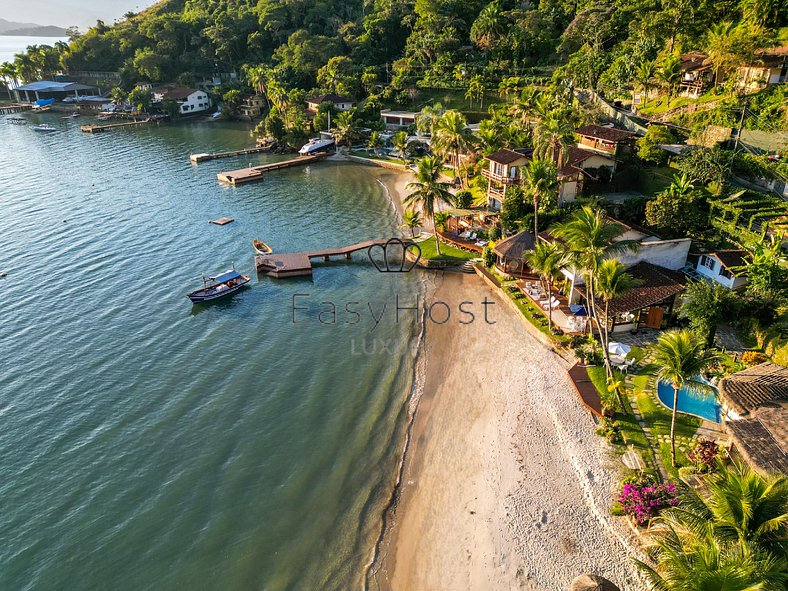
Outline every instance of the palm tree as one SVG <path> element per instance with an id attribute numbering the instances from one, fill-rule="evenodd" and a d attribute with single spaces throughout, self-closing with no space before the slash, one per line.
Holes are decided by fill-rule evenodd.
<path id="1" fill-rule="evenodd" d="M 666 58 L 657 72 L 657 78 L 663 83 L 667 90 L 668 94 L 668 104 L 670 103 L 674 92 L 681 79 L 682 74 L 681 65 L 681 61 L 679 57 L 675 55 L 671 55 Z"/>
<path id="2" fill-rule="evenodd" d="M 398 131 L 392 138 L 392 144 L 402 160 L 405 160 L 406 156 L 406 152 L 408 144 L 408 134 L 404 131 Z"/>
<path id="3" fill-rule="evenodd" d="M 540 158 L 548 159 L 556 163 L 559 169 L 563 164 L 564 157 L 570 146 L 575 144 L 572 126 L 558 111 L 552 111 L 536 125 L 534 141 L 535 147 L 535 155 Z"/>
<path id="4" fill-rule="evenodd" d="M 499 85 L 498 89 L 500 97 L 508 102 L 511 96 L 516 96 L 520 88 L 521 80 L 519 77 L 513 76 L 509 77 L 503 78 Z"/>
<path id="5" fill-rule="evenodd" d="M 479 101 L 479 106 L 480 110 L 483 109 L 483 102 L 485 89 L 483 83 L 483 79 L 481 75 L 475 75 L 470 79 L 468 87 L 465 94 L 465 98 L 469 101 L 469 108 L 472 108 L 473 101 L 475 100 Z"/>
<path id="6" fill-rule="evenodd" d="M 335 125 L 332 131 L 338 146 L 343 140 L 347 143 L 347 147 L 351 147 L 353 139 L 358 135 L 358 127 L 355 122 L 354 112 L 348 111 L 344 111 L 338 115 L 334 121 Z"/>
<path id="7" fill-rule="evenodd" d="M 723 21 L 712 25 L 707 36 L 705 49 L 708 56 L 708 62 L 712 64 L 714 68 L 714 81 L 715 87 L 720 81 L 720 77 L 724 72 L 735 64 L 736 60 L 736 53 L 733 42 L 735 26 L 731 21 Z"/>
<path id="8" fill-rule="evenodd" d="M 17 77 L 17 71 L 13 64 L 9 62 L 4 62 L 0 67 L 0 78 L 5 82 L 8 93 L 9 99 L 11 101 L 13 100 L 11 92 Z"/>
<path id="9" fill-rule="evenodd" d="M 653 87 L 653 81 L 657 73 L 656 66 L 654 61 L 643 61 L 636 67 L 635 74 L 635 82 L 642 89 L 643 95 L 642 105 L 645 106 L 647 101 L 649 92 Z"/>
<path id="10" fill-rule="evenodd" d="M 761 476 L 739 462 L 729 466 L 719 465 L 717 472 L 703 477 L 703 488 L 682 486 L 679 506 L 664 510 L 652 529 L 652 553 L 656 561 L 656 567 L 636 561 L 655 589 L 702 589 L 706 591 L 748 591 L 785 588 L 788 571 L 786 532 L 788 525 L 788 479 L 784 476 Z"/>
<path id="11" fill-rule="evenodd" d="M 622 253 L 637 251 L 639 244 L 634 240 L 616 240 L 623 232 L 624 228 L 619 224 L 610 220 L 602 211 L 593 209 L 587 205 L 572 214 L 568 220 L 553 227 L 552 234 L 566 245 L 567 256 L 576 272 L 581 273 L 586 283 L 588 305 L 591 319 L 596 321 L 600 334 L 599 316 L 596 305 L 595 285 L 597 270 L 602 261 Z"/>
<path id="12" fill-rule="evenodd" d="M 709 392 L 710 387 L 697 379 L 701 371 L 715 359 L 715 355 L 704 350 L 704 343 L 688 329 L 678 330 L 674 329 L 661 334 L 656 342 L 650 348 L 653 359 L 653 365 L 657 380 L 670 383 L 674 392 L 670 434 L 672 467 L 676 467 L 675 441 L 675 424 L 677 413 L 678 393 L 683 387 L 692 392 L 703 394 Z"/>
<path id="13" fill-rule="evenodd" d="M 529 162 L 527 166 L 523 168 L 522 173 L 525 190 L 532 197 L 534 208 L 534 237 L 538 236 L 539 231 L 538 222 L 538 211 L 542 199 L 555 194 L 558 188 L 557 170 L 551 161 L 537 158 Z"/>
<path id="14" fill-rule="evenodd" d="M 383 142 L 378 131 L 373 131 L 370 135 L 367 146 L 376 155 L 378 155 L 379 151 L 383 144 Z"/>
<path id="15" fill-rule="evenodd" d="M 638 284 L 626 271 L 626 266 L 616 259 L 606 259 L 599 264 L 596 274 L 596 294 L 601 297 L 604 304 L 604 320 L 601 333 L 602 346 L 608 378 L 613 377 L 612 366 L 608 350 L 609 338 L 609 310 L 610 302 L 615 298 L 625 293 Z M 625 408 L 622 401 L 622 410 Z"/>
<path id="16" fill-rule="evenodd" d="M 547 286 L 548 301 L 552 303 L 552 289 L 555 279 L 561 277 L 561 270 L 564 265 L 564 253 L 557 244 L 538 241 L 534 249 L 525 256 L 525 262 L 532 271 L 538 274 L 543 285 L 543 290 Z M 548 305 L 548 323 L 549 329 L 552 333 L 552 305 Z"/>
<path id="17" fill-rule="evenodd" d="M 406 209 L 403 215 L 403 223 L 400 227 L 408 228 L 411 232 L 411 237 L 415 239 L 415 230 L 422 226 L 422 220 L 420 212 L 418 210 L 410 209 Z"/>
<path id="18" fill-rule="evenodd" d="M 459 111 L 449 110 L 434 125 L 433 130 L 432 147 L 436 152 L 451 155 L 451 161 L 455 171 L 455 176 L 459 176 L 460 168 L 460 154 L 470 151 L 475 143 L 473 134 L 468 127 L 465 117 Z"/>
<path id="19" fill-rule="evenodd" d="M 428 105 L 422 108 L 422 109 L 416 117 L 415 121 L 418 132 L 423 135 L 426 134 L 432 135 L 434 126 L 440 118 L 444 115 L 445 111 L 440 103 L 436 103 L 433 105 Z"/>
<path id="20" fill-rule="evenodd" d="M 404 200 L 406 205 L 419 204 L 424 213 L 431 218 L 435 235 L 436 247 L 437 254 L 440 255 L 440 245 L 435 216 L 435 207 L 441 203 L 452 205 L 452 195 L 449 190 L 449 184 L 440 180 L 442 172 L 442 162 L 436 156 L 423 157 L 418 161 L 415 173 L 415 181 L 410 183 L 406 187 L 413 190 Z"/>
<path id="21" fill-rule="evenodd" d="M 116 105 L 121 105 L 126 102 L 127 97 L 127 93 L 120 87 L 116 87 L 112 89 L 110 95 L 112 102 Z"/>
<path id="22" fill-rule="evenodd" d="M 499 40 L 508 33 L 509 25 L 508 19 L 497 2 L 491 2 L 481 11 L 471 27 L 470 34 L 470 38 L 475 45 L 484 51 L 488 51 L 496 46 Z"/>

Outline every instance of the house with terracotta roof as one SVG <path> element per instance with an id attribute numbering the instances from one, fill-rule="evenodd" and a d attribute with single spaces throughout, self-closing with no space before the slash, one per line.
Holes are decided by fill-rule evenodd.
<path id="1" fill-rule="evenodd" d="M 724 427 L 733 440 L 734 449 L 753 469 L 762 473 L 788 474 L 788 368 L 767 361 L 722 379 L 717 387 L 726 417 Z"/>
<path id="2" fill-rule="evenodd" d="M 713 82 L 714 78 L 713 66 L 709 63 L 707 54 L 698 51 L 682 54 L 680 57 L 681 78 L 679 84 L 679 95 L 697 99 Z"/>
<path id="3" fill-rule="evenodd" d="M 616 128 L 612 126 L 602 125 L 586 125 L 574 131 L 577 138 L 577 147 L 581 149 L 613 157 L 614 159 L 626 152 L 631 152 L 637 134 L 633 132 Z M 614 171 L 615 169 L 615 159 L 614 161 Z"/>
<path id="4" fill-rule="evenodd" d="M 757 50 L 753 59 L 738 68 L 736 74 L 736 85 L 739 89 L 749 92 L 753 92 L 775 84 L 785 83 L 788 78 L 788 45 L 767 49 Z"/>
<path id="5" fill-rule="evenodd" d="M 355 99 L 349 96 L 339 95 L 331 93 L 330 94 L 320 95 L 306 99 L 307 111 L 310 115 L 316 114 L 321 104 L 325 102 L 331 103 L 339 111 L 348 111 L 353 109 L 357 104 Z"/>
<path id="6" fill-rule="evenodd" d="M 152 89 L 153 93 L 154 101 L 161 102 L 168 99 L 175 101 L 178 105 L 181 114 L 192 114 L 207 111 L 210 107 L 210 100 L 206 92 L 192 88 L 172 85 L 166 85 Z"/>
<path id="7" fill-rule="evenodd" d="M 746 265 L 748 252 L 743 250 L 720 250 L 706 253 L 699 257 L 694 269 L 696 274 L 703 278 L 720 284 L 732 290 L 742 288 L 747 284 L 746 273 L 740 268 Z"/>
<path id="8" fill-rule="evenodd" d="M 589 180 L 609 180 L 615 168 L 615 159 L 607 155 L 577 147 L 570 147 L 563 159 L 562 165 L 558 170 L 559 189 L 558 197 L 561 204 L 573 201 L 581 194 L 584 183 Z M 504 148 L 486 157 L 486 165 L 481 172 L 488 181 L 487 199 L 489 207 L 496 210 L 501 209 L 509 187 L 523 183 L 523 169 L 533 158 L 533 149 L 529 148 L 510 149 Z"/>

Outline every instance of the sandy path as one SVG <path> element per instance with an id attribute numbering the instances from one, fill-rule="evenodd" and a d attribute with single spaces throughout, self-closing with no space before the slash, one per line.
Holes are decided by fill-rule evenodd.
<path id="1" fill-rule="evenodd" d="M 513 311 L 476 277 L 449 273 L 433 278 L 439 285 L 431 300 L 440 299 L 455 305 L 464 300 L 475 302 L 476 322 L 463 326 L 452 322 L 444 325 L 428 324 L 425 345 L 427 377 L 414 428 L 401 499 L 382 549 L 382 569 L 370 580 L 370 587 L 400 591 L 452 591 L 504 589 L 565 590 L 576 575 L 587 571 L 607 576 L 625 590 L 642 588 L 635 580 L 636 572 L 628 557 L 628 529 L 607 514 L 612 489 L 615 485 L 615 460 L 605 448 L 588 413 L 581 408 L 566 376 L 566 363 L 530 337 Z M 493 325 L 483 322 L 480 303 L 485 296 L 497 303 L 489 308 Z"/>

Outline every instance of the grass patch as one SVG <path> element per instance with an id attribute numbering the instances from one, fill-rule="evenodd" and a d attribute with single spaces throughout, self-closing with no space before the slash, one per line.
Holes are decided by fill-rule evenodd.
<path id="1" fill-rule="evenodd" d="M 725 96 L 711 93 L 707 93 L 695 99 L 687 97 L 673 97 L 669 102 L 666 94 L 654 99 L 649 100 L 645 107 L 639 107 L 639 112 L 644 115 L 650 116 L 660 114 L 667 111 L 692 104 L 699 105 L 720 100 Z"/>
<path id="2" fill-rule="evenodd" d="M 673 175 L 677 173 L 677 170 L 668 166 L 654 167 L 644 168 L 639 171 L 638 185 L 641 191 L 645 196 L 654 196 L 668 188 L 673 181 Z"/>
<path id="3" fill-rule="evenodd" d="M 408 166 L 409 162 L 401 159 L 389 156 L 383 155 L 374 155 L 366 152 L 360 151 L 351 151 L 351 155 L 371 160 L 377 160 L 385 162 L 394 163 L 403 165 Z"/>
<path id="4" fill-rule="evenodd" d="M 645 423 L 650 428 L 652 436 L 659 442 L 658 435 L 664 435 L 669 436 L 672 412 L 658 401 L 652 390 L 649 374 L 642 373 L 633 378 L 634 388 L 632 394 Z M 695 433 L 702 423 L 701 419 L 679 412 L 676 419 L 677 454 L 677 468 L 671 467 L 670 448 L 670 443 L 659 443 L 658 453 L 660 454 L 662 462 L 672 479 L 678 479 L 678 467 L 692 465 L 686 457 L 686 452 L 679 451 L 680 438 L 690 439 Z"/>
<path id="5" fill-rule="evenodd" d="M 417 243 L 421 249 L 422 258 L 430 260 L 455 260 L 460 262 L 470 260 L 478 257 L 477 253 L 464 250 L 442 242 L 440 246 L 440 255 L 438 255 L 434 238 L 432 237 Z"/>
<path id="6" fill-rule="evenodd" d="M 507 285 L 503 285 L 501 290 L 514 302 L 518 309 L 529 322 L 538 330 L 550 338 L 557 344 L 562 345 L 568 343 L 568 338 L 564 335 L 556 335 L 550 333 L 548 319 L 543 313 L 541 309 L 529 298 L 512 282 Z"/>

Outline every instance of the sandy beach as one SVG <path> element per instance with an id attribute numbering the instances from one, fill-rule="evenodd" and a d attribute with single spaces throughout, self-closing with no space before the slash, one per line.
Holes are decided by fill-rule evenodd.
<path id="1" fill-rule="evenodd" d="M 529 335 L 514 311 L 475 275 L 433 273 L 428 276 L 430 301 L 443 300 L 455 310 L 460 301 L 474 302 L 475 322 L 463 326 L 454 319 L 443 325 L 427 322 L 425 348 L 426 377 L 406 458 L 403 485 L 368 584 L 369 588 L 399 591 L 447 591 L 520 589 L 557 591 L 567 589 L 572 579 L 583 572 L 602 574 L 626 590 L 642 588 L 631 560 L 630 530 L 608 513 L 618 462 L 595 432 L 591 416 L 582 409 L 566 375 L 567 364 Z M 496 303 L 488 307 L 490 324 L 483 319 L 481 303 L 485 296 Z"/>

